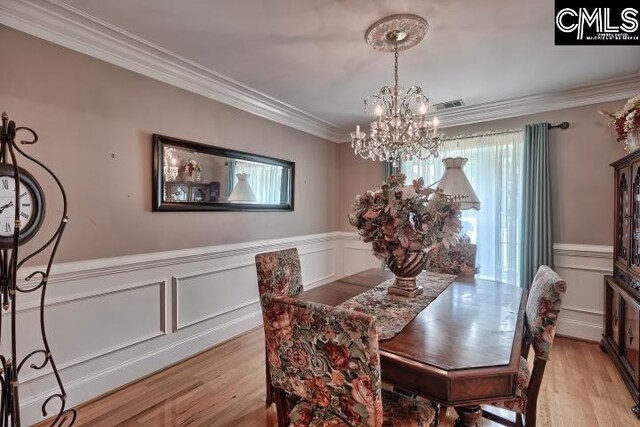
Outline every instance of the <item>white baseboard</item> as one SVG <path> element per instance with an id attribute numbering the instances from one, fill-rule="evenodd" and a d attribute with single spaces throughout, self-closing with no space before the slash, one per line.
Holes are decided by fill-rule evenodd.
<path id="1" fill-rule="evenodd" d="M 556 335 L 571 338 L 575 338 L 588 341 L 598 342 L 602 337 L 603 329 L 603 325 L 597 324 L 598 323 L 587 322 L 561 317 L 558 323 L 558 331 Z M 566 315 L 563 312 L 561 316 Z"/>
<path id="2" fill-rule="evenodd" d="M 161 348 L 118 363 L 96 372 L 67 383 L 65 387 L 69 397 L 68 401 L 69 407 L 82 403 L 163 368 L 244 333 L 262 324 L 262 315 L 258 309 L 222 325 L 207 330 Z M 40 408 L 43 400 L 51 394 L 52 390 L 23 399 L 21 408 L 23 419 L 28 420 L 41 419 L 41 412 Z"/>

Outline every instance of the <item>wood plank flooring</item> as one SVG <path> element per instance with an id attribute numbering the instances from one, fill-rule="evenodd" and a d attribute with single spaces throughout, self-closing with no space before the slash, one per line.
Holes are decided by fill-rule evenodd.
<path id="1" fill-rule="evenodd" d="M 153 375 L 79 407 L 76 426 L 108 427 L 117 426 L 224 426 L 271 427 L 276 426 L 275 410 L 264 405 L 264 358 L 263 333 L 260 328 Z M 595 344 L 563 338 L 557 338 L 544 378 L 538 408 L 538 426 L 577 427 L 618 427 L 640 425 L 639 421 L 630 412 L 632 400 L 609 358 Z M 454 425 L 455 411 L 449 410 L 440 425 L 447 427 Z M 483 426 L 496 426 L 485 419 Z"/>

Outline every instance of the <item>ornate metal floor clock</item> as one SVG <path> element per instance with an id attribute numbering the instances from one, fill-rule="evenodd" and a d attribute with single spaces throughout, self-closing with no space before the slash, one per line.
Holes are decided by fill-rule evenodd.
<path id="1" fill-rule="evenodd" d="M 49 274 L 59 243 L 67 222 L 67 201 L 64 189 L 56 175 L 40 161 L 27 154 L 21 147 L 36 143 L 38 139 L 36 132 L 26 127 L 16 127 L 15 122 L 10 120 L 7 114 L 3 112 L 0 139 L 0 298 L 3 316 L 0 316 L 0 343 L 9 340 L 5 346 L 11 354 L 0 355 L 0 367 L 2 374 L 0 378 L 0 423 L 1 427 L 20 426 L 19 376 L 29 369 L 40 370 L 46 367 L 52 370 L 59 390 L 44 401 L 41 408 L 43 416 L 53 416 L 53 408 L 57 409 L 57 413 L 50 426 L 73 426 L 77 412 L 73 409 L 66 409 L 66 393 L 52 355 L 46 335 L 44 305 Z M 39 293 L 39 314 L 42 348 L 34 350 L 23 356 L 18 354 L 17 319 L 16 304 L 20 294 Z M 21 166 L 22 162 L 40 169 L 43 174 L 50 177 L 58 187 L 62 201 L 62 214 L 51 235 L 46 236 L 30 253 L 21 254 L 21 246 L 38 234 L 45 217 L 45 194 L 35 177 Z M 48 255 L 48 261 L 45 267 L 28 275 L 22 284 L 18 284 L 19 271 L 28 261 L 38 254 Z M 16 142 L 16 133 L 24 134 L 27 139 Z M 3 327 L 2 323 L 5 316 L 10 324 Z"/>

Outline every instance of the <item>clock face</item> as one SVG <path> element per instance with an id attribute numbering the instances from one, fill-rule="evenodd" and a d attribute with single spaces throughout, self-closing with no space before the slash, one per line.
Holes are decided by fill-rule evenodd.
<path id="1" fill-rule="evenodd" d="M 0 236 L 5 237 L 13 236 L 15 230 L 16 192 L 16 182 L 13 176 L 0 176 Z M 32 189 L 22 180 L 20 187 L 20 194 L 19 205 L 21 226 L 24 231 L 29 229 L 34 220 L 34 212 L 35 196 Z"/>
<path id="2" fill-rule="evenodd" d="M 20 181 L 18 206 L 16 206 L 16 184 L 13 165 L 6 163 L 0 163 L 0 249 L 10 249 L 14 246 L 15 221 L 16 208 L 19 208 L 20 230 L 18 244 L 24 243 L 34 236 L 43 223 L 45 211 L 44 209 L 45 203 L 44 195 L 40 186 L 33 176 L 23 168 L 18 168 L 18 174 Z"/>

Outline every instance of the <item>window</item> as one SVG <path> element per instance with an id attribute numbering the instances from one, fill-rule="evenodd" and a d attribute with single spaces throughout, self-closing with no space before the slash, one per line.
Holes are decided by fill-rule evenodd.
<path id="1" fill-rule="evenodd" d="M 422 176 L 427 184 L 434 183 L 440 179 L 445 169 L 441 159 L 448 157 L 465 157 L 469 160 L 463 169 L 482 203 L 480 211 L 466 210 L 462 212 L 463 230 L 478 247 L 476 264 L 481 268 L 477 276 L 518 285 L 519 266 L 518 259 L 520 241 L 521 213 L 522 164 L 524 139 L 524 131 L 509 131 L 492 134 L 466 136 L 445 140 L 440 151 L 440 158 L 423 161 L 402 162 L 401 171 L 407 175 L 408 181 Z"/>
<path id="2" fill-rule="evenodd" d="M 232 190 L 238 181 L 237 173 L 248 174 L 247 180 L 252 190 L 256 197 L 256 201 L 262 204 L 276 204 L 287 203 L 289 200 L 282 200 L 285 195 L 282 187 L 286 180 L 286 172 L 283 167 L 279 166 L 242 160 L 233 160 L 233 170 L 230 175 L 231 183 L 230 187 Z M 290 183 L 286 182 L 287 186 Z"/>

